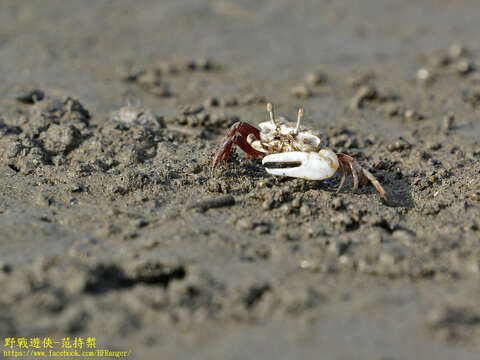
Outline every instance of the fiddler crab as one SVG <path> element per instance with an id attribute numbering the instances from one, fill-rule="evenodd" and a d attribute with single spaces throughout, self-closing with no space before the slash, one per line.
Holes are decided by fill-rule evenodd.
<path id="1" fill-rule="evenodd" d="M 336 153 L 324 146 L 320 132 L 306 129 L 300 123 L 306 112 L 304 108 L 299 109 L 296 124 L 287 122 L 284 118 L 276 119 L 272 103 L 267 103 L 267 112 L 270 120 L 259 124 L 259 129 L 245 122 L 237 122 L 231 126 L 214 157 L 212 168 L 212 172 L 223 158 L 226 165 L 233 144 L 235 144 L 246 153 L 248 158 L 253 157 L 262 160 L 263 165 L 279 167 L 267 167 L 266 171 L 271 175 L 298 178 L 309 180 L 322 180 L 332 177 L 339 169 L 341 178 L 337 193 L 343 188 L 346 180 L 346 171 L 351 174 L 353 181 L 353 191 L 357 190 L 360 178 L 365 186 L 369 180 L 386 202 L 387 197 L 383 188 L 376 178 L 367 170 L 361 166 L 351 157 L 342 153 Z"/>

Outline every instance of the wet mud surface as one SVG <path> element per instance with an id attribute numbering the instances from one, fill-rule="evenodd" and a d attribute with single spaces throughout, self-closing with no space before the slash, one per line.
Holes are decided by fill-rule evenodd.
<path id="1" fill-rule="evenodd" d="M 476 359 L 480 350 L 480 176 L 480 48 L 474 26 L 480 19 L 480 7 L 475 1 L 430 1 L 389 4 L 373 1 L 306 2 L 299 5 L 286 1 L 173 1 L 169 2 L 87 1 L 7 2 L 0 4 L 0 70 L 4 77 L 0 87 L 0 336 L 94 336 L 104 348 L 132 349 L 132 359 L 169 358 L 316 358 L 335 359 Z M 352 192 L 351 178 L 337 195 L 339 176 L 320 182 L 270 177 L 258 160 L 247 159 L 238 148 L 231 155 L 227 168 L 222 163 L 211 172 L 212 158 L 227 129 L 238 120 L 256 125 L 265 120 L 265 101 L 276 103 L 277 114 L 293 119 L 299 106 L 307 108 L 306 126 L 322 130 L 330 149 L 351 155 L 378 178 L 389 196 L 385 203 L 371 184 Z"/>

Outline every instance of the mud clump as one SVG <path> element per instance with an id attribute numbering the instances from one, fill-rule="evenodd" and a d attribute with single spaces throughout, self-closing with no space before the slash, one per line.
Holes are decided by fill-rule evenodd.
<path id="1" fill-rule="evenodd" d="M 78 100 L 70 98 L 63 99 L 54 98 L 44 100 L 31 105 L 27 112 L 15 117 L 6 117 L 4 124 L 7 131 L 0 141 L 4 143 L 7 150 L 3 155 L 8 159 L 9 165 L 23 172 L 32 171 L 40 165 L 51 164 L 56 156 L 65 156 L 80 145 L 89 132 L 88 128 L 90 117 L 89 113 Z"/>

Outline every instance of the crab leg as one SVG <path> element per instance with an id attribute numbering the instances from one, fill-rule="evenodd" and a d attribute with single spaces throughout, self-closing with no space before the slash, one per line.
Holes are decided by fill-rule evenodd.
<path id="1" fill-rule="evenodd" d="M 373 174 L 372 174 L 367 170 L 363 168 L 358 165 L 356 165 L 360 167 L 361 173 L 371 182 L 382 197 L 385 201 L 387 201 L 387 197 L 385 191 L 381 185 L 378 181 L 374 176 Z"/>
<path id="2" fill-rule="evenodd" d="M 363 171 L 359 171 L 359 173 L 360 173 L 363 184 L 363 185 L 367 185 L 368 181 L 368 180 Z"/>
<path id="3" fill-rule="evenodd" d="M 353 192 L 355 192 L 358 188 L 359 183 L 358 180 L 358 175 L 356 170 L 352 162 L 347 161 L 346 163 L 351 173 L 353 181 Z"/>
<path id="4" fill-rule="evenodd" d="M 245 139 L 251 134 L 258 140 L 260 139 L 260 131 L 256 127 L 244 122 L 237 122 L 231 126 L 225 137 L 220 145 L 218 150 L 215 155 L 212 166 L 212 173 L 213 170 L 223 158 L 226 165 L 233 144 L 235 144 L 241 148 L 248 155 L 261 160 L 265 154 L 254 149 Z"/>
<path id="5" fill-rule="evenodd" d="M 262 161 L 263 164 L 291 164 L 300 163 L 300 165 L 296 167 L 282 168 L 267 168 L 266 170 L 269 174 L 277 176 L 285 176 L 310 180 L 320 180 L 328 178 L 334 175 L 339 166 L 339 164 L 336 154 L 326 148 L 317 153 L 311 152 L 288 152 L 272 154 L 264 157 Z"/>
<path id="6" fill-rule="evenodd" d="M 385 191 L 381 185 L 375 177 L 367 170 L 362 167 L 357 163 L 356 163 L 354 159 L 348 155 L 339 153 L 337 155 L 339 162 L 345 166 L 347 166 L 349 171 L 351 172 L 354 184 L 353 185 L 353 191 L 357 190 L 358 186 L 358 174 L 361 174 L 362 181 L 365 185 L 367 182 L 367 178 L 371 182 L 382 197 L 387 202 L 387 197 Z"/>
<path id="7" fill-rule="evenodd" d="M 336 193 L 339 193 L 343 187 L 345 183 L 346 179 L 345 173 L 344 166 L 342 162 L 339 162 L 339 167 L 341 178 L 340 183 L 337 189 Z"/>

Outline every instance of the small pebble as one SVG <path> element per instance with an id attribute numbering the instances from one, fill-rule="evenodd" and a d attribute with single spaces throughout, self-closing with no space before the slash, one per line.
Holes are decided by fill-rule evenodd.
<path id="1" fill-rule="evenodd" d="M 400 139 L 392 143 L 388 144 L 387 149 L 391 152 L 398 151 L 400 152 L 406 149 L 410 148 L 410 144 L 408 144 L 405 140 L 401 139 Z"/>
<path id="2" fill-rule="evenodd" d="M 312 212 L 310 208 L 307 204 L 302 204 L 300 208 L 300 214 L 303 216 L 311 216 L 312 214 Z"/>
<path id="3" fill-rule="evenodd" d="M 313 95 L 312 91 L 307 86 L 303 85 L 297 85 L 299 86 L 292 87 L 290 91 L 291 94 L 298 98 L 305 98 L 303 99 L 309 98 Z"/>
<path id="4" fill-rule="evenodd" d="M 425 79 L 429 78 L 430 74 L 429 70 L 425 68 L 422 68 L 417 71 L 416 76 L 418 80 L 427 80 Z"/>
<path id="5" fill-rule="evenodd" d="M 309 260 L 305 259 L 301 261 L 299 266 L 300 266 L 301 269 L 306 270 L 314 270 L 316 266 L 315 262 L 311 260 Z"/>
<path id="6" fill-rule="evenodd" d="M 262 208 L 265 210 L 271 210 L 274 206 L 274 199 L 272 198 L 267 198 L 262 204 Z"/>
<path id="7" fill-rule="evenodd" d="M 243 219 L 239 219 L 236 223 L 236 227 L 240 230 L 249 230 L 253 229 L 254 225 L 253 221 L 251 219 L 247 218 L 241 218 Z"/>
<path id="8" fill-rule="evenodd" d="M 269 179 L 264 179 L 260 180 L 257 184 L 257 188 L 261 189 L 264 188 L 269 188 L 273 186 L 273 182 L 274 182 L 273 178 L 267 178 Z"/>
<path id="9" fill-rule="evenodd" d="M 474 65 L 472 61 L 464 59 L 464 60 L 459 61 L 456 65 L 456 69 L 459 74 L 462 75 L 466 75 L 470 73 L 474 70 Z"/>
<path id="10" fill-rule="evenodd" d="M 423 82 L 423 83 L 428 85 L 432 83 L 434 79 L 434 75 L 427 69 L 426 68 L 422 68 L 418 70 L 416 74 L 416 79 L 419 81 Z"/>
<path id="11" fill-rule="evenodd" d="M 413 110 L 409 109 L 407 109 L 404 113 L 404 118 L 407 120 L 412 120 L 416 121 L 424 119 L 423 118 L 423 116 L 417 112 Z"/>
<path id="12" fill-rule="evenodd" d="M 214 97 L 210 98 L 208 98 L 204 103 L 204 107 L 208 108 L 211 107 L 216 107 L 220 104 L 218 99 Z"/>
<path id="13" fill-rule="evenodd" d="M 318 86 L 327 82 L 327 74 L 321 71 L 317 71 L 315 72 L 310 72 L 306 74 L 305 78 L 305 82 L 307 85 L 314 86 Z"/>
<path id="14" fill-rule="evenodd" d="M 332 208 L 337 211 L 343 208 L 344 207 L 344 203 L 342 199 L 340 198 L 335 198 L 332 202 Z"/>
<path id="15" fill-rule="evenodd" d="M 300 207 L 302 204 L 301 198 L 302 197 L 298 196 L 292 201 L 292 206 L 295 208 L 300 208 Z"/>
<path id="16" fill-rule="evenodd" d="M 283 214 L 287 215 L 291 213 L 292 213 L 293 208 L 292 208 L 291 204 L 285 203 L 287 204 L 283 204 L 280 209 Z"/>

